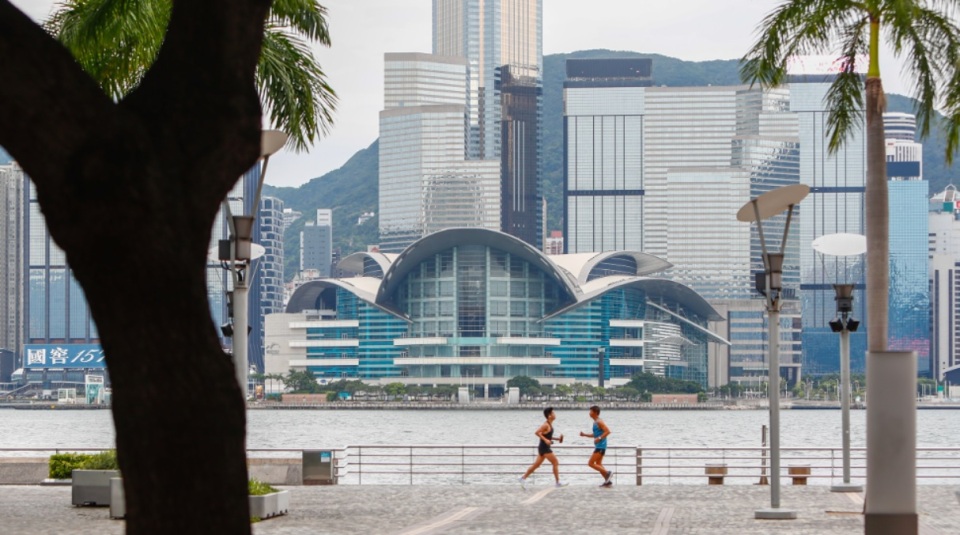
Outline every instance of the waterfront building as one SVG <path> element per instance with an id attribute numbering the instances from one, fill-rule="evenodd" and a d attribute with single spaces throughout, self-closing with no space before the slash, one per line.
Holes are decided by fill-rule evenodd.
<path id="1" fill-rule="evenodd" d="M 302 273 L 308 270 L 315 270 L 321 278 L 331 276 L 331 263 L 333 251 L 333 230 L 332 209 L 316 209 L 316 220 L 307 222 L 300 234 L 300 272 Z"/>
<path id="2" fill-rule="evenodd" d="M 545 239 L 544 246 L 544 252 L 549 255 L 555 255 L 564 254 L 564 236 L 562 231 L 555 230 L 550 232 L 550 236 Z"/>
<path id="3" fill-rule="evenodd" d="M 922 166 L 923 146 L 915 141 L 915 120 L 913 114 L 897 113 L 885 113 L 883 117 L 886 141 L 889 217 L 889 253 L 890 263 L 888 349 L 893 350 L 916 351 L 918 375 L 931 376 L 931 328 L 929 272 L 928 221 L 929 193 L 928 182 L 923 179 Z"/>
<path id="4" fill-rule="evenodd" d="M 789 111 L 789 93 L 784 89 L 764 90 L 742 86 L 692 87 L 653 87 L 651 59 L 568 60 L 564 96 L 564 143 L 566 252 L 636 248 L 663 258 L 677 266 L 665 275 L 692 288 L 709 301 L 727 321 L 716 326 L 733 345 L 718 347 L 711 364 L 710 386 L 720 386 L 730 381 L 757 386 L 766 379 L 766 315 L 754 285 L 754 272 L 764 269 L 756 227 L 737 222 L 734 215 L 750 198 L 799 181 L 799 146 L 797 117 Z M 781 373 L 789 383 L 795 383 L 800 377 L 799 304 L 793 297 L 785 301 L 781 319 Z M 790 237 L 784 269 L 784 286 L 795 296 L 799 281 L 799 243 L 795 234 Z M 782 235 L 784 217 L 776 218 L 766 224 L 770 235 Z"/>
<path id="5" fill-rule="evenodd" d="M 23 312 L 24 260 L 23 220 L 24 216 L 23 192 L 26 180 L 23 170 L 14 162 L 2 163 L 3 157 L 7 154 L 0 149 L 0 349 L 9 350 L 11 355 L 19 355 L 23 334 L 24 317 Z"/>
<path id="6" fill-rule="evenodd" d="M 297 316 L 270 318 L 267 348 L 276 348 L 279 362 L 268 362 L 267 370 L 307 369 L 320 379 L 353 378 L 382 383 L 433 384 L 475 384 L 500 393 L 508 379 L 518 375 L 532 376 L 544 384 L 599 383 L 601 373 L 605 385 L 622 385 L 640 371 L 707 384 L 708 345 L 728 342 L 705 328 L 708 322 L 722 319 L 704 298 L 683 284 L 651 275 L 671 267 L 665 260 L 634 251 L 547 256 L 515 237 L 497 231 L 461 228 L 440 231 L 417 241 L 398 255 L 359 252 L 344 258 L 338 267 L 349 277 L 308 282 L 298 288 L 290 300 L 286 312 Z"/>
<path id="7" fill-rule="evenodd" d="M 303 214 L 299 211 L 294 210 L 291 208 L 284 208 L 283 213 L 283 217 L 284 229 L 289 228 L 293 223 L 301 218 Z"/>
<path id="8" fill-rule="evenodd" d="M 433 54 L 462 58 L 466 67 L 464 80 L 466 157 L 471 160 L 496 160 L 500 162 L 500 229 L 537 247 L 541 246 L 543 229 L 539 214 L 542 195 L 539 176 L 541 136 L 543 59 L 542 52 L 542 0 L 433 0 Z"/>
<path id="9" fill-rule="evenodd" d="M 960 375 L 960 290 L 960 197 L 955 186 L 949 185 L 945 190 L 934 195 L 930 198 L 928 219 L 929 229 L 929 266 L 931 313 L 931 370 L 933 378 L 939 381 Z"/>
<path id="10" fill-rule="evenodd" d="M 861 258 L 823 259 L 811 248 L 812 241 L 821 236 L 838 233 L 864 234 L 864 198 L 866 174 L 866 142 L 862 127 L 855 127 L 842 148 L 832 154 L 828 148 L 827 109 L 825 98 L 839 66 L 834 62 L 817 61 L 813 58 L 805 61 L 797 60 L 791 68 L 789 80 L 790 110 L 798 116 L 800 147 L 800 182 L 811 187 L 810 193 L 800 206 L 799 222 L 803 366 L 806 372 L 816 375 L 839 372 L 839 336 L 830 329 L 828 322 L 836 317 L 834 283 L 855 283 L 855 295 L 853 317 L 861 321 L 859 331 L 850 334 L 851 369 L 861 372 L 865 369 L 866 335 L 866 312 L 864 274 Z"/>
<path id="11" fill-rule="evenodd" d="M 464 58 L 415 53 L 387 53 L 385 57 L 385 109 L 380 112 L 379 173 L 379 216 L 381 247 L 384 252 L 399 252 L 421 237 L 445 228 L 460 227 L 500 228 L 500 160 L 467 159 L 466 104 L 467 63 Z"/>

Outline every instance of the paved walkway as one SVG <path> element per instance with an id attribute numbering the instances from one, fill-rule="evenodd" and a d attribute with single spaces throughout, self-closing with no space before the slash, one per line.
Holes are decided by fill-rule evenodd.
<path id="1" fill-rule="evenodd" d="M 754 511 L 769 506 L 769 487 L 743 486 L 619 486 L 607 490 L 585 485 L 556 489 L 541 484 L 524 491 L 518 486 L 469 485 L 465 486 L 371 486 L 291 487 L 291 510 L 288 515 L 267 520 L 253 526 L 256 535 L 318 534 L 488 534 L 547 531 L 568 534 L 636 533 L 657 535 L 722 534 L 863 534 L 862 497 L 858 494 L 831 493 L 827 487 L 783 487 L 782 507 L 797 511 L 799 519 L 786 521 L 754 520 Z M 108 519 L 108 508 L 78 508 L 70 506 L 70 487 L 0 486 L 0 531 L 6 535 L 25 534 L 122 534 L 125 522 Z M 960 508 L 952 487 L 919 486 L 921 535 L 951 535 L 960 533 Z"/>

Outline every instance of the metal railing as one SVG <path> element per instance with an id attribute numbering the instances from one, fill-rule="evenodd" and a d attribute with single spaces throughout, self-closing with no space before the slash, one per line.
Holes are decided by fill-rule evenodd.
<path id="1" fill-rule="evenodd" d="M 318 448 L 331 452 L 336 480 L 340 484 L 512 484 L 536 458 L 536 446 L 496 445 L 354 445 L 337 448 Z M 614 473 L 614 482 L 619 485 L 706 484 L 709 478 L 722 476 L 724 484 L 759 484 L 769 477 L 769 449 L 753 447 L 685 447 L 655 448 L 616 446 L 607 449 L 603 464 Z M 786 486 L 794 477 L 810 484 L 827 485 L 842 481 L 842 448 L 811 447 L 807 448 L 781 448 L 781 478 Z M 920 484 L 960 484 L 960 447 L 917 447 L 917 479 Z M 561 479 L 573 482 L 599 483 L 600 476 L 586 465 L 593 446 L 554 445 L 554 450 L 560 462 Z M 303 448 L 259 448 L 247 450 L 249 459 L 271 459 L 281 463 L 300 464 Z M 0 448 L 0 457 L 42 457 L 65 452 L 100 452 L 107 448 Z M 866 448 L 851 448 L 851 480 L 857 484 L 866 480 Z M 546 460 L 533 476 L 540 483 L 552 481 L 552 467 Z"/>

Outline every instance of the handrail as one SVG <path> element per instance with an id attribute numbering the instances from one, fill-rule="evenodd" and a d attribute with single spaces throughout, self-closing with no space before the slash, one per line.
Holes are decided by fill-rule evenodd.
<path id="1" fill-rule="evenodd" d="M 299 463 L 303 452 L 308 449 L 320 449 L 331 452 L 335 478 L 339 484 L 436 484 L 511 483 L 536 459 L 536 445 L 493 444 L 359 444 L 333 448 L 248 448 L 248 458 L 282 459 L 286 463 Z M 768 447 L 664 447 L 614 446 L 608 448 L 603 463 L 613 471 L 616 484 L 699 484 L 707 482 L 706 465 L 724 465 L 723 479 L 733 484 L 759 483 L 768 477 Z M 823 486 L 842 479 L 842 447 L 793 447 L 781 449 L 781 474 L 786 482 L 792 477 Z M 960 447 L 917 447 L 917 481 L 930 484 L 957 484 L 960 480 Z M 596 482 L 600 476 L 585 464 L 594 446 L 557 444 L 553 447 L 560 461 L 561 477 L 577 482 Z M 70 447 L 56 446 L 44 448 L 22 448 L 0 447 L 0 457 L 21 458 L 23 453 L 97 452 L 111 448 Z M 866 447 L 851 448 L 851 473 L 853 481 L 862 482 L 866 475 Z M 553 479 L 549 465 L 537 471 L 541 479 Z"/>

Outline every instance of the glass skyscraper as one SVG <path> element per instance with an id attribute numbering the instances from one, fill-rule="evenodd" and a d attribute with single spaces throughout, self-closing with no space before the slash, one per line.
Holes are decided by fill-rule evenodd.
<path id="1" fill-rule="evenodd" d="M 466 61 L 462 58 L 415 53 L 390 53 L 385 55 L 385 109 L 380 113 L 379 176 L 380 229 L 381 251 L 398 252 L 425 235 L 449 227 L 474 227 L 500 229 L 500 160 L 466 160 L 467 140 L 465 126 L 467 113 L 464 98 L 466 90 Z"/>
<path id="2" fill-rule="evenodd" d="M 25 175 L 16 163 L 2 163 L 4 153 L 0 148 L 0 348 L 10 350 L 16 357 L 18 363 L 23 335 L 23 300 L 24 272 L 23 241 L 24 231 L 22 222 L 24 217 L 24 202 L 23 191 L 26 181 Z"/>
<path id="3" fill-rule="evenodd" d="M 861 321 L 859 331 L 850 334 L 851 367 L 856 371 L 864 371 L 866 344 L 866 310 L 863 259 L 859 257 L 845 257 L 821 258 L 810 245 L 817 237 L 838 233 L 864 234 L 864 200 L 866 169 L 866 145 L 863 130 L 857 128 L 842 148 L 832 154 L 828 151 L 827 111 L 824 99 L 832 81 L 832 75 L 812 74 L 797 74 L 790 78 L 790 110 L 798 115 L 800 147 L 800 182 L 811 187 L 810 195 L 802 202 L 799 224 L 802 309 L 802 340 L 804 369 L 813 375 L 839 372 L 839 336 L 829 328 L 828 322 L 836 317 L 835 293 L 831 284 L 840 283 L 855 284 L 853 317 Z"/>
<path id="4" fill-rule="evenodd" d="M 264 247 L 264 255 L 254 261 L 249 298 L 252 309 L 256 309 L 256 315 L 249 316 L 252 329 L 249 340 L 249 363 L 259 371 L 264 369 L 263 355 L 264 321 L 266 315 L 283 311 L 284 304 L 284 254 L 283 235 L 284 231 L 283 210 L 284 202 L 278 198 L 266 196 L 261 198 L 257 222 L 259 229 L 256 242 Z"/>
<path id="5" fill-rule="evenodd" d="M 931 365 L 934 378 L 942 382 L 949 372 L 955 376 L 960 372 L 960 320 L 960 195 L 955 186 L 949 185 L 945 190 L 930 197 L 928 218 L 929 230 L 929 270 L 932 317 L 931 333 L 932 343 Z"/>
<path id="6" fill-rule="evenodd" d="M 333 252 L 333 232 L 332 209 L 316 209 L 316 220 L 307 222 L 300 234 L 300 266 L 301 277 L 308 269 L 317 272 L 309 278 L 331 276 Z"/>
<path id="7" fill-rule="evenodd" d="M 466 157 L 472 160 L 499 160 L 501 164 L 501 230 L 539 247 L 542 241 L 541 194 L 539 174 L 542 104 L 542 0 L 433 0 L 433 54 L 463 58 L 466 62 L 465 85 L 465 121 Z"/>
<path id="8" fill-rule="evenodd" d="M 710 380 L 718 386 L 732 380 L 743 383 L 760 383 L 766 376 L 766 320 L 761 300 L 754 287 L 754 272 L 763 270 L 760 244 L 756 227 L 738 222 L 733 216 L 749 199 L 781 186 L 799 183 L 799 145 L 796 116 L 789 112 L 789 93 L 783 89 L 766 91 L 740 86 L 716 87 L 651 87 L 651 61 L 646 59 L 568 60 L 565 88 L 565 209 L 567 252 L 636 248 L 663 258 L 675 266 L 666 275 L 705 296 L 728 321 L 714 325 L 733 343 L 728 349 L 719 345 Z M 800 378 L 799 303 L 788 298 L 781 317 L 782 374 L 791 382 Z M 784 286 L 795 293 L 799 284 L 799 253 L 796 233 L 791 233 L 784 268 Z M 765 222 L 765 232 L 779 242 L 785 219 L 781 216 Z"/>

